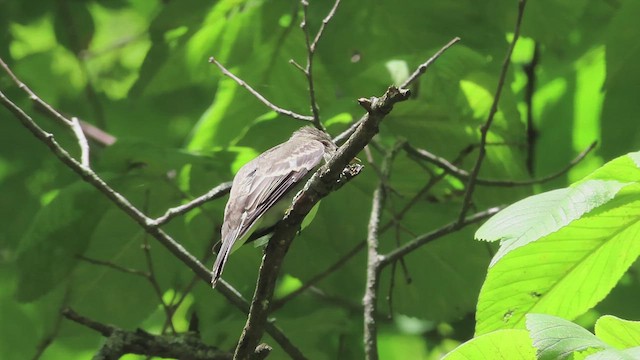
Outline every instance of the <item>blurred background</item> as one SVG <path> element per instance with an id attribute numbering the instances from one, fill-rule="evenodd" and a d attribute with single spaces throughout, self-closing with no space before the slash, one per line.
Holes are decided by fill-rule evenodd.
<path id="1" fill-rule="evenodd" d="M 298 1 L 234 0 L 96 0 L 0 1 L 0 56 L 40 98 L 70 117 L 74 116 L 108 133 L 91 141 L 91 162 L 98 175 L 153 217 L 226 181 L 248 160 L 285 139 L 303 123 L 275 114 L 207 61 L 211 55 L 275 104 L 303 114 L 310 114 L 308 85 L 302 73 L 289 63 L 290 58 L 305 66 L 307 53 L 300 25 L 303 14 Z M 0 359 L 84 359 L 93 355 L 104 339 L 98 334 L 60 317 L 60 308 L 70 307 L 82 315 L 129 330 L 140 327 L 157 334 L 187 331 L 191 314 L 197 314 L 202 340 L 225 350 L 233 348 L 246 318 L 111 204 L 53 157 L 8 111 L 1 110 L 0 124 Z M 550 183 L 516 188 L 480 187 L 474 197 L 473 211 L 508 204 L 536 192 L 569 185 L 612 158 L 639 149 L 640 35 L 640 2 L 629 0 L 536 0 L 528 3 L 496 117 L 489 135 L 488 157 L 480 175 L 484 178 L 514 180 L 537 178 L 559 171 L 595 140 L 600 145 L 583 162 Z M 412 99 L 398 105 L 385 120 L 376 141 L 384 149 L 403 139 L 470 170 L 476 157 L 480 126 L 489 114 L 501 68 L 515 25 L 518 2 L 511 0 L 472 1 L 344 1 L 322 35 L 314 61 L 315 88 L 322 121 L 335 136 L 364 114 L 355 99 L 382 95 L 389 85 L 402 83 L 414 69 L 454 37 L 463 39 L 448 51 L 412 87 Z M 380 292 L 380 352 L 383 359 L 435 359 L 473 335 L 475 302 L 495 247 L 473 240 L 473 227 L 431 243 L 405 258 L 406 267 L 384 272 Z M 363 251 L 310 290 L 283 305 L 274 316 L 286 335 L 311 359 L 362 359 L 362 300 L 366 263 Z M 365 172 L 323 202 L 315 222 L 296 239 L 287 257 L 276 295 L 283 297 L 338 260 L 365 237 L 372 192 L 379 178 L 365 160 Z M 416 201 L 399 226 L 384 233 L 381 244 L 382 253 L 457 218 L 465 183 L 448 176 Z M 219 199 L 172 221 L 165 229 L 190 252 L 211 266 L 211 246 L 217 241 L 226 199 Z M 383 221 L 392 219 L 441 169 L 399 153 L 389 182 L 393 190 Z M 637 318 L 637 264 L 607 299 L 580 320 L 587 328 L 599 312 Z M 5 73 L 1 73 L 0 88 L 75 156 L 80 154 L 72 133 L 41 113 Z M 232 256 L 224 277 L 248 299 L 253 293 L 262 250 L 247 245 Z M 310 1 L 307 19 L 313 36 L 334 2 Z M 286 356 L 269 337 L 275 359 Z M 125 270 L 139 270 L 153 276 L 139 276 Z M 374 162 L 383 156 L 372 149 Z"/>

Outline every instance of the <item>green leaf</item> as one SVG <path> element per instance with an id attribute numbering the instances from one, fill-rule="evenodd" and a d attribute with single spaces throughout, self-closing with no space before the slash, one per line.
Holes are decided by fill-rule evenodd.
<path id="1" fill-rule="evenodd" d="M 61 190 L 55 199 L 41 209 L 35 217 L 30 228 L 21 241 L 18 251 L 17 263 L 19 280 L 16 295 L 17 299 L 21 301 L 34 301 L 63 282 L 77 263 L 76 255 L 84 253 L 95 227 L 107 208 L 107 202 L 101 194 L 84 182 L 79 182 Z"/>
<path id="2" fill-rule="evenodd" d="M 79 53 L 87 48 L 92 39 L 95 32 L 95 26 L 93 18 L 87 7 L 88 2 L 76 2 L 72 5 L 71 3 L 63 2 L 56 5 L 56 15 L 54 18 L 54 24 L 55 34 L 58 42 L 75 54 Z"/>
<path id="3" fill-rule="evenodd" d="M 640 358 L 640 346 L 635 348 L 629 349 L 620 351 L 620 350 L 609 349 L 601 351 L 586 357 L 585 360 L 635 360 Z"/>
<path id="4" fill-rule="evenodd" d="M 478 301 L 476 334 L 481 334 L 497 329 L 523 326 L 524 315 L 529 312 L 549 313 L 567 318 L 574 318 L 592 307 L 606 296 L 640 253 L 640 244 L 635 237 L 640 228 L 640 185 L 634 184 L 621 189 L 614 199 L 555 232 L 508 253 L 489 270 Z"/>
<path id="5" fill-rule="evenodd" d="M 478 239 L 489 241 L 500 241 L 501 247 L 492 260 L 490 266 L 494 265 L 508 253 L 561 229 L 595 208 L 611 200 L 626 184 L 616 181 L 598 181 L 592 180 L 573 187 L 555 190 L 529 197 L 514 204 L 501 211 L 480 227 L 474 236 Z"/>
<path id="6" fill-rule="evenodd" d="M 596 208 L 606 203 L 615 197 L 618 192 L 630 182 L 640 182 L 640 171 L 638 158 L 640 153 L 632 153 L 616 159 L 606 164 L 579 182 L 568 188 L 555 190 L 532 196 L 517 202 L 498 213 L 481 226 L 476 233 L 475 237 L 480 240 L 491 241 L 500 241 L 501 247 L 492 260 L 491 267 L 509 252 L 557 231 Z"/>
<path id="7" fill-rule="evenodd" d="M 608 345 L 591 333 L 585 329 L 576 324 L 558 317 L 542 314 L 527 314 L 526 326 L 529 331 L 534 346 L 537 350 L 537 358 L 540 360 L 560 360 L 568 358 L 574 352 L 594 348 L 607 349 Z"/>
<path id="8" fill-rule="evenodd" d="M 626 320 L 610 315 L 605 315 L 598 319 L 595 325 L 595 334 L 609 344 L 619 349 L 623 349 L 640 346 L 640 322 Z"/>
<path id="9" fill-rule="evenodd" d="M 529 360 L 536 359 L 535 352 L 527 331 L 523 330 L 512 330 L 499 330 L 476 337 L 462 344 L 442 358 L 442 360 L 466 360 L 470 359 L 477 360 Z"/>
<path id="10" fill-rule="evenodd" d="M 557 190 L 533 196 L 514 204 L 492 218 L 476 232 L 476 237 L 491 240 L 501 240 L 501 248 L 495 256 L 480 294 L 477 310 L 477 323 L 476 332 L 480 334 L 496 329 L 522 326 L 526 312 L 542 312 L 572 318 L 584 312 L 604 298 L 640 253 L 640 246 L 634 240 L 634 233 L 640 226 L 640 185 L 639 153 L 632 153 L 613 160 L 570 188 Z M 608 259 L 618 259 L 612 263 Z"/>

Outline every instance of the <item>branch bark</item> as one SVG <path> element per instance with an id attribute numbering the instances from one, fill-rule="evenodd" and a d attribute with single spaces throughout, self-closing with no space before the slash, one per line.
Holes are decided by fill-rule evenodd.
<path id="1" fill-rule="evenodd" d="M 107 338 L 93 359 L 96 360 L 116 360 L 126 354 L 135 354 L 153 357 L 199 360 L 228 360 L 232 358 L 231 354 L 203 343 L 194 332 L 170 336 L 164 335 L 153 335 L 141 329 L 134 331 L 128 331 L 109 325 L 104 324 L 80 315 L 71 309 L 67 308 L 62 311 L 62 315 L 68 319 L 98 332 Z"/>
<path id="2" fill-rule="evenodd" d="M 363 121 L 348 140 L 337 151 L 333 158 L 325 165 L 318 170 L 307 183 L 304 189 L 295 199 L 290 210 L 283 220 L 277 225 L 274 234 L 265 250 L 257 284 L 251 305 L 249 315 L 234 355 L 234 359 L 249 359 L 262 336 L 273 297 L 273 292 L 283 259 L 304 218 L 319 200 L 333 191 L 343 172 L 352 160 L 377 133 L 379 124 L 392 109 L 395 104 L 409 98 L 409 91 L 391 87 L 379 98 L 361 99 L 361 102 L 368 112 L 364 117 Z"/>
<path id="3" fill-rule="evenodd" d="M 541 178 L 526 180 L 508 180 L 490 179 L 476 178 L 475 184 L 477 185 L 506 187 L 525 186 L 544 183 L 557 178 L 568 172 L 572 168 L 585 158 L 596 146 L 598 142 L 594 142 L 579 154 L 570 162 L 561 169 L 554 173 Z M 407 143 L 403 148 L 407 153 L 418 158 L 429 162 L 439 167 L 447 173 L 463 180 L 469 180 L 471 176 L 467 171 L 459 168 L 443 158 L 433 154 L 427 150 L 416 148 Z"/>
<path id="4" fill-rule="evenodd" d="M 366 360 L 376 360 L 379 358 L 377 346 L 377 326 L 376 322 L 377 306 L 377 294 L 381 269 L 381 257 L 378 251 L 380 223 L 385 204 L 387 193 L 387 189 L 385 183 L 389 176 L 391 168 L 391 163 L 398 149 L 398 147 L 388 151 L 385 157 L 381 169 L 379 185 L 373 193 L 372 208 L 368 225 L 367 242 L 367 265 L 365 289 L 365 294 L 363 299 L 364 339 L 364 347 Z"/>
<path id="5" fill-rule="evenodd" d="M 153 220 L 149 218 L 133 205 L 123 196 L 108 185 L 92 170 L 84 166 L 76 160 L 62 147 L 58 144 L 53 135 L 45 131 L 36 124 L 32 118 L 0 92 L 0 103 L 6 108 L 39 140 L 46 145 L 59 160 L 89 184 L 93 186 L 138 224 L 149 234 L 157 240 L 204 281 L 209 284 L 211 280 L 211 273 L 191 254 L 182 246 L 156 225 Z M 249 309 L 249 305 L 239 292 L 222 280 L 216 289 L 232 304 L 246 313 Z M 270 334 L 292 358 L 301 358 L 302 354 L 274 324 L 268 323 L 265 328 Z"/>

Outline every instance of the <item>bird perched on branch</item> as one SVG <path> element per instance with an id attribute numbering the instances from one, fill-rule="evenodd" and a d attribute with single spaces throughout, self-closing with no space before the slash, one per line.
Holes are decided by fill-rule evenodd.
<path id="1" fill-rule="evenodd" d="M 221 246 L 213 267 L 212 285 L 214 288 L 220 278 L 229 254 L 246 242 L 253 233 L 271 228 L 282 219 L 297 192 L 301 189 L 312 174 L 336 152 L 337 147 L 326 133 L 311 126 L 305 126 L 293 133 L 289 140 L 266 151 L 242 167 L 234 178 L 225 211 L 221 234 Z"/>

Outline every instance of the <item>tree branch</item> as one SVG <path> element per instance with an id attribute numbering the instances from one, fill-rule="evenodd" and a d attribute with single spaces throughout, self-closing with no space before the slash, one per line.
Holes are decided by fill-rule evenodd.
<path id="1" fill-rule="evenodd" d="M 456 43 L 462 40 L 458 37 L 455 37 L 450 41 L 446 44 L 431 57 L 425 62 L 418 66 L 418 67 L 405 81 L 400 87 L 402 88 L 406 88 L 410 85 L 423 74 L 424 74 L 431 64 L 432 64 L 448 49 Z"/>
<path id="2" fill-rule="evenodd" d="M 447 49 L 460 40 L 457 36 L 445 45 L 425 62 L 419 66 L 409 78 L 402 84 L 400 88 L 405 88 L 422 75 Z M 336 144 L 340 145 L 348 139 L 355 131 L 365 119 L 364 115 L 357 121 L 351 125 L 348 129 L 344 131 L 333 139 Z"/>
<path id="3" fill-rule="evenodd" d="M 478 185 L 507 187 L 524 186 L 544 183 L 559 177 L 567 172 L 585 158 L 596 146 L 598 142 L 594 142 L 579 154 L 571 161 L 561 169 L 554 173 L 538 179 L 522 180 L 510 180 L 488 179 L 476 178 L 475 184 Z M 407 143 L 404 147 L 404 150 L 411 155 L 429 162 L 439 167 L 447 173 L 456 177 L 462 180 L 469 180 L 470 174 L 466 171 L 457 167 L 443 158 L 422 149 L 416 148 Z"/>
<path id="4" fill-rule="evenodd" d="M 74 133 L 78 141 L 81 152 L 80 162 L 83 166 L 88 167 L 90 166 L 90 158 L 89 153 L 90 149 L 86 138 L 79 121 L 76 117 L 72 117 L 70 126 Z"/>
<path id="5" fill-rule="evenodd" d="M 92 258 L 88 257 L 84 255 L 77 255 L 76 257 L 81 260 L 93 265 L 102 266 L 110 268 L 123 273 L 142 277 L 146 279 L 148 277 L 148 273 L 137 269 L 127 268 L 111 262 Z"/>
<path id="6" fill-rule="evenodd" d="M 367 264 L 365 294 L 363 299 L 364 337 L 365 358 L 368 360 L 376 360 L 379 358 L 377 346 L 377 327 L 376 323 L 377 303 L 377 293 L 381 268 L 380 263 L 381 258 L 378 251 L 380 222 L 385 204 L 386 196 L 386 187 L 384 179 L 389 177 L 392 162 L 398 148 L 396 147 L 388 152 L 383 162 L 381 172 L 380 182 L 373 194 L 372 207 L 368 226 L 367 243 Z"/>
<path id="7" fill-rule="evenodd" d="M 250 312 L 234 355 L 234 359 L 249 359 L 262 336 L 273 297 L 273 292 L 283 259 L 304 218 L 318 201 L 332 191 L 346 168 L 358 152 L 362 150 L 378 131 L 379 124 L 392 109 L 394 104 L 406 100 L 409 96 L 409 90 L 401 90 L 395 87 L 390 87 L 381 98 L 361 99 L 368 112 L 364 120 L 349 139 L 337 151 L 331 160 L 317 171 L 307 183 L 304 189 L 294 200 L 289 212 L 276 227 L 273 236 L 266 247 L 255 292 L 252 300 Z"/>
<path id="8" fill-rule="evenodd" d="M 487 136 L 495 115 L 498 109 L 498 105 L 510 63 L 512 54 L 520 34 L 520 29 L 523 15 L 526 3 L 526 0 L 519 0 L 518 5 L 518 11 L 513 38 L 503 62 L 493 102 L 490 109 L 486 122 L 480 128 L 481 138 L 478 157 L 472 170 L 467 183 L 462 207 L 458 219 L 460 223 L 464 222 L 466 214 L 471 206 L 472 198 L 479 172 L 486 154 L 486 148 Z"/>
<path id="9" fill-rule="evenodd" d="M 202 343 L 196 334 L 190 333 L 169 336 L 165 335 L 153 335 L 141 329 L 132 332 L 123 330 L 110 325 L 106 325 L 78 314 L 71 309 L 67 308 L 61 312 L 68 319 L 98 332 L 107 338 L 98 352 L 92 359 L 97 360 L 116 360 L 126 354 L 135 354 L 165 358 L 173 358 L 197 360 L 227 360 L 232 358 L 230 353 L 223 352 L 217 348 Z"/>
<path id="10" fill-rule="evenodd" d="M 319 110 L 315 93 L 315 89 L 313 75 L 313 62 L 316 48 L 319 41 L 326 26 L 334 16 L 341 0 L 336 0 L 332 8 L 328 14 L 323 20 L 321 25 L 314 39 L 311 42 L 309 28 L 307 18 L 309 5 L 308 0 L 301 0 L 303 11 L 303 18 L 300 26 L 304 34 L 306 47 L 307 47 L 307 63 L 305 69 L 293 61 L 291 63 L 302 71 L 307 79 L 309 90 L 310 105 L 313 116 L 313 124 L 319 129 L 325 130 L 320 120 Z"/>
<path id="11" fill-rule="evenodd" d="M 283 297 L 273 302 L 270 311 L 275 312 L 287 303 L 309 289 L 329 275 L 341 268 L 344 265 L 354 256 L 360 252 L 366 246 L 366 241 L 360 241 L 358 244 L 326 269 L 314 276 L 295 290 Z"/>
<path id="12" fill-rule="evenodd" d="M 342 256 L 333 264 L 307 281 L 302 286 L 291 293 L 275 302 L 272 311 L 280 308 L 288 302 L 315 285 L 350 261 L 357 254 L 366 247 L 366 239 L 360 241 L 350 250 Z M 404 217 L 413 206 L 421 199 L 440 181 L 445 178 L 446 172 L 432 177 L 422 189 L 415 194 L 395 216 L 396 218 L 390 220 L 380 228 L 380 233 L 384 233 Z M 463 150 L 456 160 L 453 162 L 454 164 L 462 160 L 469 153 Z"/>
<path id="13" fill-rule="evenodd" d="M 244 81 L 232 73 L 227 69 L 213 57 L 209 57 L 209 62 L 217 65 L 223 74 L 229 77 L 252 94 L 255 97 L 268 107 L 277 113 L 283 115 L 293 118 L 293 119 L 311 122 L 314 122 L 314 117 L 312 116 L 302 115 L 289 110 L 284 109 L 275 105 L 268 100 Z"/>
<path id="14" fill-rule="evenodd" d="M 0 92 L 0 102 L 6 108 L 38 139 L 45 144 L 60 161 L 99 191 L 145 230 L 149 234 L 155 238 L 173 254 L 193 271 L 204 281 L 209 284 L 211 280 L 211 273 L 191 254 L 182 246 L 156 225 L 148 217 L 135 207 L 123 196 L 108 185 L 93 171 L 72 158 L 68 152 L 58 144 L 53 135 L 44 131 L 34 122 L 32 118 Z M 216 289 L 232 304 L 244 312 L 248 311 L 249 307 L 247 302 L 240 293 L 224 281 L 220 281 Z M 300 358 L 301 353 L 274 324 L 268 323 L 265 328 L 269 333 L 292 358 Z"/>
<path id="15" fill-rule="evenodd" d="M 230 190 L 231 186 L 231 182 L 225 182 L 215 187 L 203 195 L 184 204 L 167 210 L 162 216 L 150 221 L 150 225 L 155 226 L 160 226 L 165 224 L 177 216 L 184 214 L 193 209 L 200 206 L 205 203 L 219 198 L 227 194 Z"/>
<path id="16" fill-rule="evenodd" d="M 400 247 L 381 257 L 379 266 L 384 267 L 392 263 L 420 247 L 432 241 L 459 230 L 469 225 L 473 224 L 489 217 L 495 214 L 503 208 L 501 207 L 494 207 L 467 217 L 461 222 L 457 220 L 451 223 L 429 233 L 420 236 Z"/>

